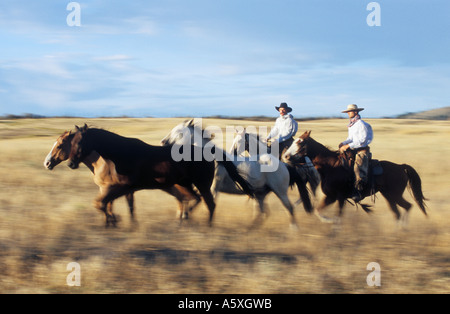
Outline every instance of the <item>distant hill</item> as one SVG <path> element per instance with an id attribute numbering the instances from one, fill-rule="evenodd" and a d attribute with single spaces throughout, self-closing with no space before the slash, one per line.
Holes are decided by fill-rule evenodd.
<path id="1" fill-rule="evenodd" d="M 402 119 L 411 119 L 434 120 L 450 120 L 450 106 L 419 112 L 411 112 L 399 115 L 393 118 Z M 216 115 L 204 117 L 204 118 L 217 119 L 244 120 L 248 120 L 264 122 L 273 122 L 276 117 L 274 116 L 236 116 Z M 0 120 L 32 119 L 51 118 L 80 118 L 82 117 L 68 116 L 55 116 L 49 117 L 30 113 L 26 113 L 21 115 L 17 115 L 9 114 L 0 116 Z M 320 117 L 296 117 L 295 119 L 298 121 L 323 120 L 328 119 L 344 119 L 343 116 L 324 116 Z M 107 117 L 110 118 L 133 118 L 133 116 L 117 116 L 115 117 Z M 151 118 L 149 115 L 145 118 Z M 392 117 L 383 117 L 387 119 Z M 100 118 L 107 118 L 105 117 L 97 117 Z"/>
<path id="2" fill-rule="evenodd" d="M 396 118 L 403 119 L 414 119 L 435 120 L 450 120 L 450 107 L 442 107 L 444 108 L 440 108 L 421 112 L 413 113 L 408 113 L 400 115 Z"/>

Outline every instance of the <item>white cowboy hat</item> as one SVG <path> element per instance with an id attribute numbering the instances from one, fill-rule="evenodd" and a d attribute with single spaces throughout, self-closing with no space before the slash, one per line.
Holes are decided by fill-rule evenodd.
<path id="1" fill-rule="evenodd" d="M 360 111 L 364 110 L 364 108 L 357 108 L 359 107 L 355 104 L 352 104 L 348 105 L 346 110 L 342 111 L 342 113 L 347 113 L 353 111 L 359 112 Z"/>

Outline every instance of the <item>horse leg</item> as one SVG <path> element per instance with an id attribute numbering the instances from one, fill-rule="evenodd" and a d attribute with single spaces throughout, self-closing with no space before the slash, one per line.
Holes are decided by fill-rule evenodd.
<path id="1" fill-rule="evenodd" d="M 180 224 L 181 224 L 183 220 L 187 220 L 189 215 L 187 208 L 187 206 L 186 201 L 185 201 L 182 199 L 177 199 L 178 201 L 178 206 L 179 208 L 177 216 L 179 218 Z"/>
<path id="2" fill-rule="evenodd" d="M 344 198 L 340 198 L 339 197 L 338 202 L 339 207 L 338 216 L 335 217 L 335 223 L 340 224 L 343 215 L 343 211 L 346 199 Z"/>
<path id="3" fill-rule="evenodd" d="M 163 190 L 176 198 L 178 203 L 178 211 L 176 217 L 179 218 L 181 225 L 182 220 L 188 218 L 188 214 L 186 208 L 185 196 L 183 192 L 183 187 L 179 185 L 175 185 L 171 187 L 163 189 Z"/>
<path id="4" fill-rule="evenodd" d="M 183 219 L 187 220 L 190 212 L 200 203 L 201 199 L 198 195 L 192 188 L 192 186 L 183 186 L 176 184 L 170 188 L 164 190 L 168 193 L 176 198 L 178 202 L 179 209 L 177 215 L 180 220 L 180 224 Z M 189 206 L 191 200 L 195 200 L 195 204 L 193 206 Z"/>
<path id="5" fill-rule="evenodd" d="M 321 212 L 323 209 L 336 201 L 336 198 L 333 198 L 329 196 L 325 196 L 319 203 L 319 204 L 314 212 L 316 216 L 320 219 L 321 222 L 328 223 L 333 223 L 333 220 L 323 215 L 322 214 Z"/>
<path id="6" fill-rule="evenodd" d="M 260 223 L 264 214 L 266 214 L 264 206 L 264 200 L 267 193 L 263 194 L 259 194 L 261 193 L 255 195 L 256 199 L 254 204 L 255 210 L 255 218 L 254 218 L 252 223 L 250 229 L 254 229 L 256 226 L 260 225 Z"/>
<path id="7" fill-rule="evenodd" d="M 293 207 L 287 195 L 288 194 L 275 193 L 277 196 L 282 202 L 285 207 L 288 211 L 290 216 L 290 224 L 293 229 L 298 229 L 298 226 L 295 217 Z"/>
<path id="8" fill-rule="evenodd" d="M 407 201 L 401 196 L 397 198 L 397 204 L 403 208 L 405 209 L 405 213 L 402 215 L 401 216 L 401 222 L 403 227 L 407 227 L 409 220 L 409 211 L 412 206 L 412 204 Z"/>
<path id="9" fill-rule="evenodd" d="M 103 212 L 105 216 L 106 221 L 105 223 L 105 227 L 109 227 L 109 224 L 107 219 L 108 215 L 108 207 L 107 209 L 108 204 L 103 204 L 103 202 L 101 201 L 103 198 L 103 196 L 106 192 L 108 188 L 107 186 L 100 186 L 99 188 L 99 192 L 100 192 L 96 199 L 94 200 L 93 205 L 95 208 Z"/>
<path id="10" fill-rule="evenodd" d="M 185 191 L 186 191 L 184 195 L 185 195 L 186 201 L 187 210 L 189 213 L 193 211 L 201 201 L 201 197 L 199 196 L 197 192 L 195 192 L 191 185 L 187 187 L 184 187 Z M 191 207 L 190 205 L 190 201 L 191 201 L 194 200 L 194 203 Z"/>
<path id="11" fill-rule="evenodd" d="M 109 218 L 112 213 L 112 201 L 110 202 L 104 202 L 103 200 L 109 188 L 108 186 L 100 186 L 100 193 L 96 199 L 95 199 L 93 204 L 95 208 L 96 208 L 105 214 L 105 227 L 108 228 L 111 221 Z"/>
<path id="12" fill-rule="evenodd" d="M 208 190 L 203 193 L 201 193 L 205 202 L 206 203 L 210 214 L 209 217 L 209 225 L 212 226 L 212 221 L 216 205 L 214 201 L 214 199 L 210 191 Z"/>
<path id="13" fill-rule="evenodd" d="M 125 195 L 129 209 L 131 219 L 133 222 L 134 223 L 136 222 L 134 214 L 134 195 L 133 193 L 129 193 Z"/>
<path id="14" fill-rule="evenodd" d="M 112 221 L 111 221 L 114 227 L 116 226 L 116 220 L 117 222 L 115 215 L 113 213 L 113 202 L 111 201 L 107 203 L 106 208 L 106 216 L 108 217 L 112 217 Z"/>
<path id="15" fill-rule="evenodd" d="M 121 196 L 125 195 L 132 192 L 130 188 L 126 186 L 118 185 L 109 186 L 101 190 L 104 190 L 103 194 L 98 197 L 95 203 L 95 207 L 100 210 L 104 212 L 106 217 L 106 226 L 107 228 L 110 224 L 114 227 L 116 227 L 117 220 L 113 213 L 111 209 L 108 209 L 108 203 L 112 203 L 116 199 Z"/>
<path id="16" fill-rule="evenodd" d="M 111 224 L 115 227 L 116 220 L 113 214 L 112 213 L 112 202 L 106 202 L 103 200 L 103 196 L 100 195 L 94 202 L 94 207 L 103 212 L 105 216 L 105 227 L 108 228 Z"/>
<path id="17" fill-rule="evenodd" d="M 208 208 L 210 214 L 209 217 L 209 225 L 212 226 L 212 221 L 216 205 L 214 199 L 214 198 L 209 187 L 205 185 L 196 185 L 196 186 L 204 200 Z"/>
<path id="18" fill-rule="evenodd" d="M 397 223 L 399 223 L 401 216 L 400 212 L 399 212 L 395 198 L 390 195 L 391 194 L 383 193 L 382 191 L 382 194 L 386 199 L 391 209 L 395 216 Z"/>

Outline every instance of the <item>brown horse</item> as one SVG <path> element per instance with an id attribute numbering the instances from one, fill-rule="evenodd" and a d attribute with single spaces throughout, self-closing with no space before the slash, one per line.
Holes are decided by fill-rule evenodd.
<path id="1" fill-rule="evenodd" d="M 324 221 L 328 220 L 319 213 L 322 209 L 336 201 L 339 203 L 339 216 L 341 216 L 343 211 L 343 207 L 346 200 L 351 197 L 353 189 L 353 171 L 351 167 L 345 166 L 342 162 L 342 157 L 338 151 L 332 151 L 310 137 L 311 130 L 300 136 L 283 155 L 288 160 L 293 160 L 306 155 L 310 158 L 320 174 L 322 179 L 321 186 L 325 196 L 317 208 L 317 213 Z M 414 198 L 421 210 L 426 215 L 426 211 L 425 198 L 422 191 L 421 184 L 421 180 L 417 172 L 410 166 L 406 164 L 399 165 L 388 161 L 380 161 L 372 160 L 369 173 L 369 180 L 364 192 L 364 196 L 369 196 L 374 194 L 379 191 L 385 198 L 394 214 L 397 221 L 400 221 L 401 215 L 398 209 L 397 205 L 403 207 L 406 211 L 403 217 L 404 222 L 406 223 L 409 210 L 412 205 L 403 198 L 404 191 L 409 183 Z M 365 211 L 370 211 L 367 205 L 361 205 Z M 372 171 L 376 168 L 377 172 Z M 377 167 L 373 166 L 378 163 Z"/>
<path id="2" fill-rule="evenodd" d="M 183 147 L 161 146 L 152 146 L 137 139 L 124 137 L 102 129 L 90 128 L 86 125 L 82 128 L 78 128 L 72 141 L 72 146 L 68 164 L 70 168 L 76 169 L 82 161 L 94 151 L 104 158 L 113 162 L 116 170 L 121 179 L 117 182 L 108 184 L 97 200 L 96 207 L 105 213 L 107 222 L 115 222 L 114 216 L 107 212 L 107 204 L 119 197 L 143 189 L 160 189 L 167 191 L 176 186 L 181 187 L 186 194 L 193 198 L 198 197 L 193 190 L 193 186 L 198 189 L 209 210 L 209 223 L 211 224 L 215 207 L 215 203 L 210 190 L 214 177 L 214 162 L 208 161 L 203 158 L 197 162 L 193 157 L 198 155 L 195 147 L 191 147 L 192 161 L 183 160 L 175 161 L 172 156 L 172 149 L 183 149 Z M 253 196 L 253 192 L 246 181 L 238 174 L 236 168 L 230 161 L 220 161 L 229 172 L 235 183 L 239 184 L 248 195 Z"/>
<path id="3" fill-rule="evenodd" d="M 115 181 L 120 181 L 120 179 L 117 175 L 114 164 L 111 161 L 103 159 L 97 152 L 93 151 L 90 155 L 85 158 L 83 162 L 91 171 L 94 175 L 94 181 L 100 189 L 100 193 L 109 184 Z M 44 166 L 49 170 L 51 170 L 62 162 L 68 159 L 72 147 L 71 142 L 75 134 L 70 131 L 66 131 L 60 136 L 58 138 L 44 161 Z M 134 211 L 134 199 L 133 192 L 125 195 L 129 209 L 132 221 L 135 222 Z M 112 202 L 107 203 L 107 211 L 112 214 Z"/>
<path id="4" fill-rule="evenodd" d="M 121 177 L 116 171 L 114 163 L 110 160 L 102 158 L 96 151 L 92 151 L 90 155 L 85 158 L 83 162 L 91 171 L 94 175 L 94 181 L 100 189 L 100 195 L 109 185 L 121 182 Z M 60 136 L 58 138 L 44 161 L 44 167 L 51 170 L 62 162 L 68 159 L 72 146 L 71 142 L 75 134 L 71 131 L 66 131 Z M 195 201 L 195 205 L 201 201 L 197 193 L 186 190 L 183 186 L 175 185 L 166 191 L 166 192 L 174 196 L 177 200 L 179 204 L 179 215 L 180 219 L 184 218 L 184 207 L 189 205 L 189 201 Z M 134 214 L 134 192 L 125 195 L 129 209 L 130 215 L 134 224 L 136 222 Z M 112 201 L 107 204 L 106 210 L 113 218 L 112 206 L 113 202 Z M 111 222 L 115 225 L 115 220 Z M 109 223 L 107 222 L 107 227 Z"/>

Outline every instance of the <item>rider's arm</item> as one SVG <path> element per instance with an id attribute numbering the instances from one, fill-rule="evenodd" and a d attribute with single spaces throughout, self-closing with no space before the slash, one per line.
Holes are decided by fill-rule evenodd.
<path id="1" fill-rule="evenodd" d="M 296 134 L 298 127 L 298 125 L 296 121 L 291 117 L 292 118 L 287 119 L 284 124 L 282 130 L 281 128 L 280 133 L 279 142 L 282 142 L 292 137 Z"/>

